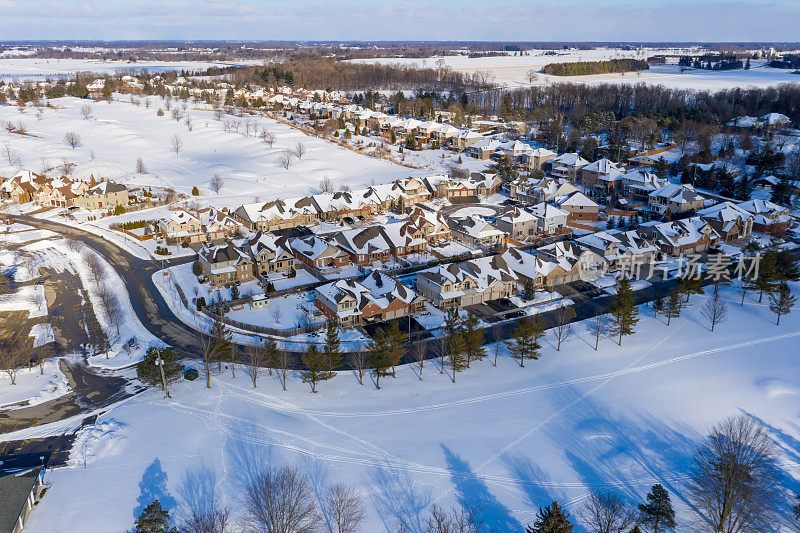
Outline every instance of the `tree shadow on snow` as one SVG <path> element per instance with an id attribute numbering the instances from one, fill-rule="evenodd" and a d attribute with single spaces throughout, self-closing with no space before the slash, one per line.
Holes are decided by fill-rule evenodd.
<path id="1" fill-rule="evenodd" d="M 446 466 L 450 472 L 451 480 L 455 487 L 457 499 L 463 508 L 476 507 L 479 511 L 479 515 L 488 531 L 523 531 L 522 525 L 512 517 L 510 511 L 498 501 L 496 497 L 491 494 L 486 484 L 478 475 L 474 473 L 469 463 L 456 454 L 444 444 L 440 444 L 445 454 Z"/>
<path id="2" fill-rule="evenodd" d="M 373 468 L 369 473 L 370 495 L 373 504 L 387 532 L 394 532 L 400 530 L 412 533 L 421 533 L 425 531 L 423 514 L 425 509 L 431 501 L 430 489 L 421 487 L 414 482 L 407 470 L 397 464 L 387 464 Z"/>
<path id="3" fill-rule="evenodd" d="M 192 514 L 203 516 L 211 516 L 213 511 L 220 507 L 220 497 L 217 488 L 217 478 L 216 473 L 210 466 L 202 465 L 186 471 L 177 491 L 180 504 L 180 516 L 186 519 Z"/>
<path id="4" fill-rule="evenodd" d="M 530 508 L 535 510 L 548 505 L 553 501 L 564 501 L 566 498 L 563 491 L 556 492 L 551 485 L 551 478 L 540 466 L 524 455 L 514 455 L 506 454 L 501 456 L 501 460 L 527 499 Z"/>
<path id="5" fill-rule="evenodd" d="M 138 519 L 145 508 L 156 500 L 158 500 L 165 511 L 169 512 L 176 506 L 177 502 L 170 494 L 167 488 L 167 482 L 168 478 L 166 473 L 163 469 L 159 458 L 155 458 L 146 468 L 139 483 L 139 487 L 140 493 L 136 501 L 136 505 L 133 511 L 134 520 Z"/>
<path id="6" fill-rule="evenodd" d="M 241 440 L 235 437 L 230 437 L 225 440 L 225 457 L 229 474 L 232 484 L 240 490 L 244 490 L 261 473 L 270 468 L 273 463 L 273 447 L 269 444 L 257 444 Z"/>

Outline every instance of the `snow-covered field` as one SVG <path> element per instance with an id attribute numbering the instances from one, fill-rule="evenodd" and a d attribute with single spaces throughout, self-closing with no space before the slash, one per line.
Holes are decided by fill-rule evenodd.
<path id="1" fill-rule="evenodd" d="M 691 307 L 668 327 L 647 308 L 641 308 L 638 332 L 618 345 L 604 337 L 596 353 L 586 324 L 577 324 L 578 334 L 557 351 L 547 343 L 541 360 L 528 362 L 523 369 L 502 350 L 497 369 L 487 360 L 458 375 L 455 385 L 432 361 L 426 364 L 421 382 L 413 366 L 400 367 L 396 379 L 386 378 L 377 391 L 368 377 L 363 388 L 349 371 L 321 384 L 316 395 L 294 375 L 283 393 L 279 383 L 264 372 L 255 391 L 243 369 L 213 378 L 211 391 L 200 381 L 175 384 L 172 400 L 164 401 L 157 392 L 141 394 L 108 412 L 80 433 L 70 466 L 49 472 L 50 488 L 30 519 L 27 531 L 50 531 L 56 522 L 64 530 L 122 531 L 131 528 L 141 492 L 158 495 L 157 472 L 164 469 L 167 493 L 177 499 L 184 474 L 206 467 L 215 471 L 217 488 L 236 520 L 242 515 L 241 482 L 260 464 L 294 463 L 311 476 L 315 486 L 340 481 L 359 487 L 368 503 L 369 521 L 364 531 L 420 531 L 426 508 L 480 501 L 486 526 L 499 531 L 522 531 L 542 505 L 558 498 L 573 514 L 592 488 L 617 490 L 632 503 L 639 501 L 654 482 L 666 485 L 678 510 L 679 531 L 687 531 L 695 514 L 686 503 L 683 485 L 695 444 L 720 419 L 743 412 L 763 420 L 786 455 L 782 464 L 789 476 L 800 477 L 796 459 L 800 402 L 800 315 L 797 308 L 777 325 L 767 306 L 749 297 L 741 308 L 736 287 L 723 292 L 729 306 L 729 319 L 710 333 L 698 310 L 707 297 L 694 296 Z M 91 486 L 92 497 L 73 489 Z M 3 438 L 25 438 L 25 432 Z"/>
<path id="2" fill-rule="evenodd" d="M 71 390 L 67 378 L 60 369 L 59 364 L 60 359 L 52 358 L 45 361 L 42 368 L 35 366 L 29 370 L 27 368 L 20 370 L 15 379 L 15 384 L 11 386 L 9 376 L 4 372 L 0 374 L 0 410 L 11 409 L 36 405 L 62 396 Z M 24 402 L 24 405 L 10 405 Z"/>
<path id="3" fill-rule="evenodd" d="M 0 57 L 0 79 L 7 82 L 42 81 L 48 78 L 56 78 L 72 76 L 77 72 L 92 72 L 98 75 L 115 75 L 135 71 L 146 71 L 153 74 L 184 69 L 189 71 L 200 70 L 215 66 L 228 66 L 234 63 L 148 61 L 132 63 L 125 61 L 73 59 L 55 59 L 20 57 Z"/>
<path id="4" fill-rule="evenodd" d="M 307 195 L 326 176 L 337 186 L 346 185 L 355 188 L 425 173 L 389 162 L 364 156 L 264 117 L 225 117 L 218 122 L 210 110 L 187 107 L 180 122 L 173 120 L 168 110 L 161 118 L 155 112 L 165 104 L 155 97 L 150 97 L 151 107 L 133 106 L 124 95 L 110 105 L 71 98 L 58 99 L 52 103 L 65 109 L 46 109 L 41 119 L 37 119 L 34 108 L 27 109 L 21 114 L 16 106 L 0 106 L 0 120 L 24 123 L 31 135 L 23 137 L 3 131 L 0 135 L 0 148 L 8 144 L 20 160 L 12 168 L 5 160 L 0 165 L 0 176 L 11 176 L 21 167 L 37 171 L 44 165 L 55 166 L 65 160 L 78 163 L 72 176 L 88 179 L 91 175 L 115 180 L 133 186 L 171 187 L 179 193 L 190 194 L 194 186 L 199 187 L 204 199 L 216 205 L 233 207 L 259 199 L 265 201 L 276 198 Z M 272 148 L 262 141 L 251 126 L 249 138 L 244 135 L 247 121 L 275 134 L 276 140 Z M 284 150 L 295 150 L 299 142 L 307 148 L 301 160 L 295 157 L 287 170 L 279 161 Z M 67 131 L 78 132 L 82 143 L 73 150 L 62 141 Z M 224 185 L 219 195 L 208 189 L 209 179 L 216 173 L 224 179 Z M 240 122 L 239 133 L 224 131 L 224 122 Z M 135 174 L 137 157 L 142 158 L 148 174 Z M 176 134 L 183 145 L 178 154 L 171 147 L 170 140 Z M 91 118 L 84 121 L 80 110 L 83 105 L 91 105 Z M 191 116 L 192 132 L 187 129 L 185 115 Z"/>
<path id="5" fill-rule="evenodd" d="M 627 58 L 645 59 L 649 56 L 666 53 L 679 54 L 687 50 L 674 50 L 654 49 L 625 51 L 618 49 L 599 48 L 594 50 L 557 51 L 557 55 L 546 55 L 544 51 L 531 51 L 531 55 L 469 58 L 465 55 L 436 57 L 424 59 L 408 58 L 381 58 L 357 60 L 352 61 L 373 62 L 432 68 L 436 68 L 441 60 L 443 65 L 470 75 L 478 71 L 489 73 L 497 84 L 508 87 L 531 86 L 531 81 L 528 76 L 530 70 L 538 71 L 547 64 Z M 645 83 L 683 89 L 717 90 L 734 87 L 765 87 L 783 83 L 800 83 L 800 76 L 791 74 L 792 70 L 763 67 L 764 61 L 753 61 L 751 70 L 720 71 L 692 70 L 681 73 L 677 65 L 654 66 L 640 73 L 612 74 L 567 77 L 546 75 L 539 73 L 533 85 L 562 82 L 595 83 Z"/>

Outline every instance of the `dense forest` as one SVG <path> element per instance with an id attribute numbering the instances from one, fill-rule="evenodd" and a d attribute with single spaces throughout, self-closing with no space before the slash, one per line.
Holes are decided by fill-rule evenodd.
<path id="1" fill-rule="evenodd" d="M 637 71 L 649 69 L 648 62 L 643 60 L 629 59 L 610 59 L 612 60 L 560 63 L 554 63 L 548 64 L 541 70 L 546 74 L 561 76 L 574 76 Z"/>

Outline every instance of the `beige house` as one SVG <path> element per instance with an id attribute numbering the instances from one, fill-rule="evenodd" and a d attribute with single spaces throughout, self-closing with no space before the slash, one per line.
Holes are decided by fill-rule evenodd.
<path id="1" fill-rule="evenodd" d="M 452 239 L 465 245 L 472 248 L 480 248 L 487 249 L 495 247 L 497 245 L 506 245 L 508 234 L 498 228 L 480 216 L 473 215 L 462 218 L 453 218 L 449 219 L 448 224 L 450 228 Z"/>
<path id="2" fill-rule="evenodd" d="M 507 298 L 512 295 L 517 277 L 500 255 L 494 255 L 441 266 L 437 270 L 420 272 L 417 276 L 417 287 L 421 294 L 435 305 L 443 309 L 458 309 L 502 298 Z"/>
<path id="3" fill-rule="evenodd" d="M 244 242 L 241 248 L 248 254 L 253 262 L 255 274 L 261 276 L 267 276 L 274 273 L 278 273 L 288 271 L 295 267 L 295 259 L 285 237 L 277 237 L 271 234 L 262 232 L 257 232 L 254 236 Z"/>
<path id="4" fill-rule="evenodd" d="M 121 205 L 124 206 L 128 204 L 128 190 L 124 185 L 110 181 L 105 181 L 77 195 L 73 200 L 73 204 L 88 210 L 111 209 Z"/>
<path id="5" fill-rule="evenodd" d="M 247 282 L 253 280 L 253 265 L 251 259 L 243 252 L 230 243 L 213 247 L 204 247 L 199 254 L 199 260 L 203 273 L 213 287 L 220 287 Z"/>

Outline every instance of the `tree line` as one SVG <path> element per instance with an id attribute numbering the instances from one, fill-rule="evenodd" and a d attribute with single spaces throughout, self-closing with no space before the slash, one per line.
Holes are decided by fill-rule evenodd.
<path id="1" fill-rule="evenodd" d="M 620 73 L 645 70 L 649 69 L 649 63 L 645 60 L 627 59 L 616 59 L 597 61 L 587 61 L 556 63 L 551 63 L 543 66 L 542 73 L 559 76 L 577 76 L 610 73 Z"/>

